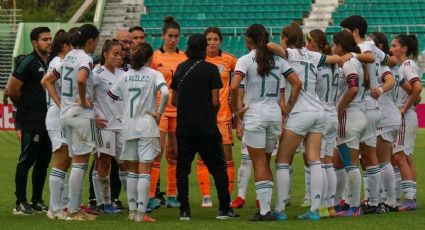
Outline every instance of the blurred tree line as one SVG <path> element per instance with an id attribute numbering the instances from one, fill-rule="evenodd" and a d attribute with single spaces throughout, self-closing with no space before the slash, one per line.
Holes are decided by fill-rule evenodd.
<path id="1" fill-rule="evenodd" d="M 38 21 L 39 22 L 67 22 L 79 8 L 83 4 L 84 0 L 16 0 L 16 9 L 22 9 L 22 17 L 24 22 Z M 85 16 L 81 22 L 89 22 L 93 20 L 95 10 L 94 6 Z M 1 6 L 4 9 L 13 9 L 13 0 L 1 0 L 2 3 Z"/>

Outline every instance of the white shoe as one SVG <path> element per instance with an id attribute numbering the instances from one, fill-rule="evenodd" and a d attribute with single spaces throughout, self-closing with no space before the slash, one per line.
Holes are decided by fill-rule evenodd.
<path id="1" fill-rule="evenodd" d="M 47 213 L 47 217 L 50 219 L 57 219 L 64 220 L 67 216 L 65 212 L 61 210 L 55 211 L 56 212 L 52 211 L 49 210 Z"/>
<path id="2" fill-rule="evenodd" d="M 202 202 L 202 203 L 201 207 L 205 208 L 209 208 L 212 207 L 212 201 L 211 197 L 207 196 L 205 197 L 203 197 Z"/>
<path id="3" fill-rule="evenodd" d="M 137 212 L 136 210 L 131 210 L 133 211 L 129 211 L 129 213 L 128 220 L 133 221 L 135 221 L 136 220 Z"/>

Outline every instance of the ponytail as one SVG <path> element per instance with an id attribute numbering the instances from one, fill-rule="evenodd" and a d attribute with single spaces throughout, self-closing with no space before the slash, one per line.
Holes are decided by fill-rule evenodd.
<path id="1" fill-rule="evenodd" d="M 299 24 L 296 22 L 292 22 L 289 26 L 285 27 L 282 29 L 281 38 L 287 37 L 287 43 L 286 41 L 288 47 L 301 49 L 303 47 L 304 43 L 303 33 L 301 28 Z"/>
<path id="2" fill-rule="evenodd" d="M 327 55 L 331 55 L 332 51 L 332 49 L 330 45 L 327 40 L 326 34 L 321 30 L 320 29 L 316 29 L 311 31 L 307 34 L 307 35 L 306 39 L 310 42 L 314 42 L 316 45 L 319 50 L 320 48 L 321 53 Z"/>
<path id="3" fill-rule="evenodd" d="M 246 37 L 251 39 L 256 47 L 256 62 L 258 66 L 257 71 L 260 76 L 265 77 L 275 65 L 274 56 L 267 48 L 267 44 L 269 41 L 269 34 L 266 30 L 264 26 L 260 24 L 254 24 L 247 28 Z"/>
<path id="4" fill-rule="evenodd" d="M 86 43 L 89 39 L 95 39 L 99 36 L 99 32 L 97 28 L 94 25 L 90 24 L 84 24 L 73 32 L 72 37 L 71 43 L 73 47 L 78 48 L 84 47 Z"/>

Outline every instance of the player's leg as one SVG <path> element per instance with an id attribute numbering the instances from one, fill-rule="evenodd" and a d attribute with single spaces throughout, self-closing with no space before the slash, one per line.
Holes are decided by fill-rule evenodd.
<path id="1" fill-rule="evenodd" d="M 177 194 L 176 177 L 177 159 L 178 151 L 177 147 L 176 128 L 176 117 L 169 117 L 168 137 L 168 147 L 166 152 L 167 162 L 167 197 L 166 206 L 170 208 L 177 208 L 181 205 L 177 202 L 176 198 Z"/>

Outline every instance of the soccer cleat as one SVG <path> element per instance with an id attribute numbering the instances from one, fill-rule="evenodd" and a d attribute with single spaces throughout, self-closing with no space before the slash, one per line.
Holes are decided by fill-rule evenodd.
<path id="1" fill-rule="evenodd" d="M 143 213 L 142 213 L 137 213 L 135 216 L 134 221 L 137 222 L 154 222 L 157 221 L 148 215 Z"/>
<path id="2" fill-rule="evenodd" d="M 203 197 L 201 207 L 206 208 L 208 208 L 212 207 L 212 201 L 211 197 L 207 196 L 205 197 Z"/>
<path id="3" fill-rule="evenodd" d="M 13 214 L 16 215 L 29 215 L 34 214 L 35 211 L 32 208 L 28 203 L 24 202 L 20 202 L 13 210 Z"/>
<path id="4" fill-rule="evenodd" d="M 156 202 L 160 204 L 161 205 L 165 205 L 166 201 L 165 196 L 164 198 L 165 193 L 163 192 L 158 192 L 155 198 Z"/>
<path id="5" fill-rule="evenodd" d="M 59 210 L 55 211 L 48 211 L 47 213 L 47 217 L 50 219 L 56 219 L 63 220 L 67 217 L 67 213 L 62 210 Z"/>
<path id="6" fill-rule="evenodd" d="M 137 214 L 137 210 L 133 210 L 129 211 L 129 213 L 128 220 L 132 221 L 136 221 L 135 220 Z"/>
<path id="7" fill-rule="evenodd" d="M 319 210 L 319 214 L 321 218 L 329 218 L 330 216 L 329 209 L 327 208 L 320 208 Z"/>
<path id="8" fill-rule="evenodd" d="M 283 221 L 287 220 L 287 216 L 286 215 L 283 211 L 281 212 L 273 211 L 272 214 L 274 218 L 278 221 Z"/>
<path id="9" fill-rule="evenodd" d="M 304 207 L 310 207 L 311 205 L 311 200 L 309 199 L 304 198 L 303 203 L 299 206 Z"/>
<path id="10" fill-rule="evenodd" d="M 236 218 L 240 217 L 240 215 L 236 213 L 235 213 L 233 209 L 230 209 L 226 212 L 219 210 L 218 215 L 217 214 L 216 219 L 224 220 L 229 219 Z"/>
<path id="11" fill-rule="evenodd" d="M 39 201 L 41 202 L 38 202 L 31 204 L 31 207 L 34 211 L 39 212 L 46 212 L 48 211 L 48 207 L 45 205 L 43 201 Z"/>
<path id="12" fill-rule="evenodd" d="M 239 196 L 236 198 L 232 201 L 231 200 L 230 207 L 236 209 L 243 208 L 243 207 L 245 204 L 245 200 L 243 199 Z"/>
<path id="13" fill-rule="evenodd" d="M 110 204 L 102 204 L 99 208 L 100 213 L 105 214 L 121 214 L 122 212 L 122 210 L 116 208 L 114 205 Z"/>
<path id="14" fill-rule="evenodd" d="M 80 210 L 76 212 L 71 214 L 72 213 L 68 213 L 67 218 L 66 216 L 65 220 L 69 220 L 69 221 L 73 220 L 82 221 L 86 221 L 84 220 L 91 221 L 96 220 L 96 218 L 97 216 L 86 213 L 84 210 Z"/>
<path id="15" fill-rule="evenodd" d="M 117 209 L 124 210 L 125 208 L 122 204 L 122 202 L 120 200 L 116 199 L 115 198 L 112 202 L 112 205 Z"/>
<path id="16" fill-rule="evenodd" d="M 88 203 L 88 208 L 93 209 L 97 209 L 97 203 L 96 199 L 90 199 Z"/>
<path id="17" fill-rule="evenodd" d="M 303 220 L 307 220 L 316 221 L 320 220 L 320 216 L 318 212 L 308 211 L 304 213 L 297 216 L 299 218 L 297 219 Z"/>
<path id="18" fill-rule="evenodd" d="M 398 205 L 393 207 L 388 205 L 384 203 L 380 203 L 378 206 L 377 213 L 380 214 L 390 212 L 397 212 L 399 209 Z"/>
<path id="19" fill-rule="evenodd" d="M 151 210 L 154 210 L 160 208 L 160 203 L 157 202 L 156 198 L 149 198 L 148 204 L 148 208 Z"/>
<path id="20" fill-rule="evenodd" d="M 362 210 L 364 214 L 373 214 L 377 213 L 378 208 L 377 206 L 373 206 L 369 204 L 364 204 L 366 205 L 362 206 Z"/>
<path id="21" fill-rule="evenodd" d="M 97 206 L 95 209 L 89 208 L 89 207 L 85 205 L 81 205 L 80 208 L 82 210 L 86 213 L 90 214 L 91 215 L 96 215 L 96 216 L 100 214 L 101 213 L 97 210 Z"/>
<path id="22" fill-rule="evenodd" d="M 175 197 L 168 197 L 166 203 L 167 208 L 178 208 L 180 207 L 180 203 L 177 201 Z"/>
<path id="23" fill-rule="evenodd" d="M 352 207 L 347 210 L 339 212 L 336 213 L 336 216 L 347 217 L 352 217 L 359 216 L 363 215 L 362 208 L 360 207 Z"/>
<path id="24" fill-rule="evenodd" d="M 262 214 L 258 211 L 251 219 L 250 217 L 250 221 L 254 221 L 252 222 L 259 221 L 274 221 L 277 219 L 270 213 L 272 212 L 268 212 L 264 215 L 260 215 Z"/>
<path id="25" fill-rule="evenodd" d="M 183 221 L 187 221 L 191 220 L 191 216 L 190 211 L 182 211 L 181 209 L 180 213 L 180 217 L 179 220 Z"/>
<path id="26" fill-rule="evenodd" d="M 336 206 L 335 205 L 335 209 L 336 213 L 343 211 L 345 211 L 349 209 L 350 207 L 344 200 L 340 200 L 342 201 Z"/>
<path id="27" fill-rule="evenodd" d="M 417 209 L 416 202 L 413 200 L 408 200 L 406 199 L 399 207 L 399 211 L 410 211 L 415 210 Z"/>
<path id="28" fill-rule="evenodd" d="M 334 208 L 335 207 L 331 207 L 328 209 L 329 213 L 329 217 L 332 218 L 336 217 L 336 212 Z"/>

